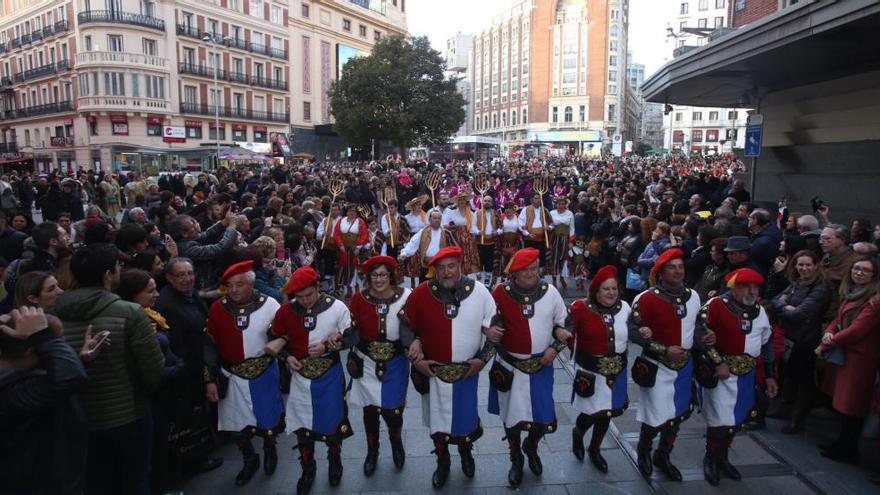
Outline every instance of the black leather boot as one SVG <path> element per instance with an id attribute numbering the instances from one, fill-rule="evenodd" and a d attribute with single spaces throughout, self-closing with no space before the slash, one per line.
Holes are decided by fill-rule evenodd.
<path id="1" fill-rule="evenodd" d="M 650 478 L 653 470 L 653 466 L 651 460 L 651 456 L 653 440 L 657 433 L 656 429 L 648 425 L 642 424 L 640 431 L 640 435 L 637 447 L 637 462 L 640 473 L 646 478 Z"/>
<path id="2" fill-rule="evenodd" d="M 450 469 L 450 457 L 447 444 L 442 442 L 435 441 L 435 448 L 433 452 L 437 455 L 437 467 L 432 477 L 432 484 L 435 489 L 438 489 L 443 487 L 447 481 Z"/>
<path id="3" fill-rule="evenodd" d="M 586 433 L 576 426 L 572 429 L 572 451 L 574 455 L 579 461 L 583 461 L 585 454 L 585 450 L 583 440 Z"/>
<path id="4" fill-rule="evenodd" d="M 522 449 L 526 456 L 528 461 L 528 465 L 531 471 L 537 476 L 541 476 L 543 472 L 543 467 L 542 462 L 538 453 L 538 447 L 542 435 L 529 434 L 522 444 Z"/>
<path id="5" fill-rule="evenodd" d="M 742 479 L 741 473 L 730 463 L 728 455 L 735 433 L 733 432 L 726 431 L 723 445 L 720 454 L 719 453 L 718 465 L 722 473 L 729 478 L 738 481 Z"/>
<path id="6" fill-rule="evenodd" d="M 704 457 L 703 462 L 704 479 L 712 486 L 717 486 L 720 482 L 720 476 L 717 459 L 711 454 L 707 452 Z"/>
<path id="7" fill-rule="evenodd" d="M 343 473 L 343 467 L 341 457 L 341 445 L 333 445 L 328 447 L 328 457 L 329 465 L 328 472 L 329 482 L 331 486 L 336 486 L 340 483 Z"/>
<path id="8" fill-rule="evenodd" d="M 396 468 L 400 469 L 405 465 L 406 455 L 404 445 L 403 446 L 401 431 L 390 431 L 390 440 L 392 452 L 392 458 Z"/>
<path id="9" fill-rule="evenodd" d="M 510 453 L 511 467 L 508 473 L 508 482 L 511 488 L 516 488 L 522 483 L 523 475 L 524 457 L 520 445 L 520 434 L 518 430 L 507 429 L 505 439 L 507 440 Z"/>
<path id="10" fill-rule="evenodd" d="M 276 444 L 274 437 L 272 438 L 267 438 L 264 442 L 263 451 L 264 449 L 264 455 L 263 468 L 264 472 L 267 476 L 271 476 L 276 470 L 278 461 Z"/>
<path id="11" fill-rule="evenodd" d="M 243 457 L 244 465 L 235 478 L 235 486 L 242 486 L 249 482 L 260 466 L 259 456 L 255 452 L 250 437 L 246 437 L 237 441 L 237 445 Z"/>
<path id="12" fill-rule="evenodd" d="M 654 465 L 656 466 L 671 479 L 675 481 L 682 481 L 682 475 L 678 468 L 671 463 L 670 456 L 677 435 L 678 427 L 666 427 L 661 433 L 657 450 L 654 452 L 652 460 Z"/>
<path id="13" fill-rule="evenodd" d="M 724 434 L 719 428 L 708 427 L 706 433 L 706 449 L 703 461 L 703 470 L 705 479 L 711 486 L 717 486 L 720 482 L 719 459 L 720 454 L 723 448 Z"/>
<path id="14" fill-rule="evenodd" d="M 464 444 L 458 446 L 460 456 L 460 460 L 463 473 L 469 478 L 473 478 L 475 474 L 475 461 L 472 454 L 472 444 Z"/>
<path id="15" fill-rule="evenodd" d="M 379 452 L 379 443 L 378 432 L 366 432 L 367 444 L 367 454 L 363 466 L 364 475 L 368 477 L 374 473 L 376 468 Z"/>
<path id="16" fill-rule="evenodd" d="M 608 473 L 608 466 L 606 461 L 601 454 L 601 446 L 610 421 L 606 419 L 594 425 L 590 444 L 588 449 L 590 461 L 599 470 L 604 473 Z"/>
<path id="17" fill-rule="evenodd" d="M 302 473 L 297 483 L 297 495 L 303 495 L 309 493 L 312 487 L 316 474 L 316 463 L 314 457 L 314 443 L 303 445 L 302 443 L 296 447 L 300 453 L 300 461 L 302 468 Z"/>

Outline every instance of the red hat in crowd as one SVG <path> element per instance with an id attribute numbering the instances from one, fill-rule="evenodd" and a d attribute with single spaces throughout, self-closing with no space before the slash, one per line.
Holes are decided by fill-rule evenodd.
<path id="1" fill-rule="evenodd" d="M 220 285 L 225 285 L 227 280 L 231 277 L 236 275 L 245 273 L 253 271 L 253 260 L 247 260 L 232 265 L 225 271 L 220 280 Z"/>
<path id="2" fill-rule="evenodd" d="M 607 280 L 616 278 L 617 272 L 617 268 L 613 265 L 606 265 L 597 271 L 590 283 L 588 289 L 588 293 L 592 295 L 598 290 L 599 286 Z"/>
<path id="3" fill-rule="evenodd" d="M 505 269 L 505 273 L 513 273 L 525 269 L 540 257 L 540 250 L 533 248 L 524 248 L 515 252 L 511 258 Z"/>
<path id="4" fill-rule="evenodd" d="M 288 281 L 281 289 L 282 292 L 291 295 L 317 283 L 318 279 L 318 274 L 311 266 L 306 266 L 297 269 L 292 275 Z"/>
<path id="5" fill-rule="evenodd" d="M 368 259 L 362 263 L 361 268 L 361 272 L 365 274 L 372 270 L 375 266 L 380 265 L 387 265 L 391 271 L 396 271 L 398 266 L 398 265 L 395 259 L 389 256 L 375 256 Z"/>
<path id="6" fill-rule="evenodd" d="M 656 277 L 666 263 L 676 259 L 684 259 L 684 254 L 682 250 L 677 248 L 673 248 L 665 251 L 659 256 L 650 272 L 649 279 L 650 285 L 654 285 L 656 282 Z"/>
<path id="7" fill-rule="evenodd" d="M 725 278 L 728 288 L 733 288 L 734 285 L 739 284 L 745 284 L 752 283 L 761 284 L 765 281 L 763 276 L 758 272 L 750 268 L 740 268 L 728 274 Z"/>
<path id="8" fill-rule="evenodd" d="M 437 261 L 441 260 L 445 258 L 453 257 L 462 258 L 462 249 L 457 246 L 450 246 L 441 249 L 432 257 L 428 264 L 429 266 L 433 267 Z"/>

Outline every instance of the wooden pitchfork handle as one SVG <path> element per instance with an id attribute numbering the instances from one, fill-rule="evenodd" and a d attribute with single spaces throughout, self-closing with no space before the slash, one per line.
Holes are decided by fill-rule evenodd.
<path id="1" fill-rule="evenodd" d="M 546 178 L 541 177 L 535 179 L 533 186 L 534 191 L 539 193 L 541 204 L 540 209 L 542 228 L 544 232 L 545 245 L 548 249 L 550 247 L 549 236 L 547 230 L 545 210 L 543 200 L 543 196 L 547 191 Z"/>

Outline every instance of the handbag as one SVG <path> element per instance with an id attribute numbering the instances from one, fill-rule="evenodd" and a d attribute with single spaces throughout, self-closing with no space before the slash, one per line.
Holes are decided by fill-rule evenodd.
<path id="1" fill-rule="evenodd" d="M 513 371 L 506 368 L 496 359 L 489 373 L 489 379 L 492 386 L 500 392 L 509 392 L 512 386 L 514 375 Z"/>
<path id="2" fill-rule="evenodd" d="M 426 376 L 417 370 L 416 366 L 411 366 L 411 371 L 410 375 L 411 381 L 415 389 L 419 394 L 424 395 L 428 394 L 430 387 L 430 379 Z"/>
<path id="3" fill-rule="evenodd" d="M 594 395 L 595 391 L 596 375 L 583 370 L 578 370 L 573 383 L 574 393 L 583 398 L 588 398 Z"/>
<path id="4" fill-rule="evenodd" d="M 635 360 L 631 373 L 634 382 L 640 386 L 648 388 L 655 386 L 656 377 L 658 370 L 658 365 L 639 355 Z"/>
<path id="5" fill-rule="evenodd" d="M 694 373 L 696 381 L 704 388 L 715 388 L 718 384 L 719 379 L 716 375 L 716 366 L 705 353 L 700 353 L 695 356 L 695 362 Z"/>
<path id="6" fill-rule="evenodd" d="M 640 274 L 633 268 L 627 268 L 626 277 L 626 283 L 625 287 L 629 290 L 642 290 L 646 288 L 646 284 L 642 279 Z"/>
<path id="7" fill-rule="evenodd" d="M 846 353 L 845 349 L 841 346 L 837 345 L 824 352 L 822 356 L 825 362 L 829 364 L 833 364 L 839 366 L 844 366 L 846 359 Z"/>

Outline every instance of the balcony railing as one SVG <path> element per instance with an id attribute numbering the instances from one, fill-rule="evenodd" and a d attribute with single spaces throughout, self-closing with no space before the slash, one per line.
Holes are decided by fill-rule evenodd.
<path id="1" fill-rule="evenodd" d="M 0 143 L 0 153 L 18 153 L 18 147 L 16 142 L 8 142 L 4 143 Z"/>
<path id="2" fill-rule="evenodd" d="M 73 110 L 71 101 L 64 101 L 54 103 L 32 106 L 24 108 L 12 110 L 3 111 L 3 120 L 8 120 L 20 118 L 31 117 L 64 112 L 68 112 Z"/>
<path id="3" fill-rule="evenodd" d="M 283 91 L 287 91 L 288 87 L 287 81 L 271 79 L 260 76 L 247 76 L 247 74 L 239 72 L 227 71 L 220 68 L 217 72 L 217 79 L 221 81 L 226 81 L 234 83 L 250 85 L 271 89 L 275 89 Z M 179 63 L 179 73 L 194 75 L 211 79 L 214 79 L 214 68 L 206 65 L 196 64 L 185 62 Z"/>
<path id="4" fill-rule="evenodd" d="M 257 111 L 248 109 L 227 107 L 224 106 L 216 107 L 212 105 L 183 102 L 179 105 L 181 113 L 208 116 L 215 116 L 215 109 L 220 117 L 227 118 L 250 120 L 275 122 L 284 123 L 289 123 L 289 112 L 280 113 L 276 113 L 265 111 Z"/>
<path id="5" fill-rule="evenodd" d="M 169 100 L 141 97 L 113 96 L 99 96 L 79 97 L 77 107 L 79 111 L 115 110 L 140 110 L 152 112 L 166 111 L 170 111 L 170 104 Z"/>
<path id="6" fill-rule="evenodd" d="M 150 28 L 165 31 L 165 25 L 164 20 L 146 15 L 127 12 L 112 11 L 102 11 L 97 10 L 78 13 L 78 20 L 79 24 L 92 23 L 117 23 L 126 24 Z"/>
<path id="7" fill-rule="evenodd" d="M 50 136 L 50 146 L 59 147 L 72 146 L 74 143 L 73 137 L 65 136 Z"/>
<path id="8" fill-rule="evenodd" d="M 11 78 L 7 76 L 3 76 L 0 80 L 0 88 L 8 89 L 12 87 L 13 82 Z"/>
<path id="9" fill-rule="evenodd" d="M 15 75 L 15 82 L 19 83 L 41 77 L 58 73 L 59 71 L 68 70 L 70 67 L 68 60 L 63 60 L 53 64 L 49 64 L 22 72 Z"/>
<path id="10" fill-rule="evenodd" d="M 168 69 L 168 59 L 164 57 L 134 53 L 106 51 L 89 51 L 77 53 L 76 58 L 77 66 L 94 64 L 105 65 L 127 65 L 148 66 L 152 68 Z"/>
<path id="11" fill-rule="evenodd" d="M 227 47 L 237 49 L 280 59 L 288 60 L 288 51 L 283 49 L 275 48 L 265 45 L 236 38 L 227 38 L 218 43 Z M 182 24 L 177 24 L 177 34 L 202 41 L 202 38 L 207 32 L 202 31 L 195 27 Z M 217 33 L 208 33 L 219 37 Z"/>

